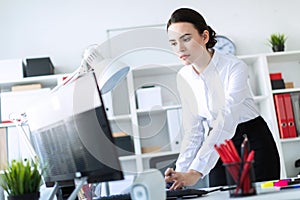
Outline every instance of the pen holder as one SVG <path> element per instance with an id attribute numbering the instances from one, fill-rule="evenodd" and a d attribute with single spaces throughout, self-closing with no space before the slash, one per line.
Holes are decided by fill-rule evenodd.
<path id="1" fill-rule="evenodd" d="M 229 190 L 230 197 L 237 197 L 255 195 L 256 193 L 255 185 L 254 184 L 255 176 L 253 168 L 253 162 L 243 162 L 245 163 L 239 162 L 233 162 L 231 163 L 226 163 L 224 164 L 226 173 L 226 177 L 228 186 L 235 189 L 233 189 Z"/>

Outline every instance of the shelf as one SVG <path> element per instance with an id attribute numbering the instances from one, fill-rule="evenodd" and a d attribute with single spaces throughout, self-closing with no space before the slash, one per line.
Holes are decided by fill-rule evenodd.
<path id="1" fill-rule="evenodd" d="M 273 95 L 274 94 L 285 93 L 297 92 L 300 92 L 300 88 L 289 88 L 287 89 L 280 89 L 272 90 Z"/>
<path id="2" fill-rule="evenodd" d="M 295 137 L 297 138 L 288 138 L 280 139 L 281 143 L 285 143 L 296 142 L 300 142 L 300 137 Z"/>
<path id="3" fill-rule="evenodd" d="M 134 160 L 138 158 L 149 158 L 161 156 L 167 155 L 178 154 L 179 152 L 170 151 L 160 152 L 159 151 L 155 152 L 145 153 L 140 155 L 136 155 L 122 156 L 118 158 L 122 161 L 127 161 Z"/>
<path id="4" fill-rule="evenodd" d="M 176 154 L 180 152 L 171 151 L 167 151 L 165 152 L 153 152 L 141 154 L 143 155 L 140 157 L 145 158 L 149 158 L 161 156 L 168 155 Z"/>
<path id="5" fill-rule="evenodd" d="M 13 123 L 0 123 L 0 128 L 13 127 L 16 125 Z"/>
<path id="6" fill-rule="evenodd" d="M 279 52 L 267 54 L 266 56 L 269 63 L 278 63 L 287 62 L 300 61 L 300 51 L 289 51 L 287 52 Z"/>
<path id="7" fill-rule="evenodd" d="M 126 161 L 135 160 L 137 157 L 137 155 L 131 155 L 127 156 L 123 156 L 119 157 L 120 161 Z"/>
<path id="8" fill-rule="evenodd" d="M 55 74 L 57 75 L 53 75 L 39 76 L 27 77 L 20 79 L 16 80 L 4 81 L 0 81 L 0 84 L 2 89 L 5 88 L 10 90 L 11 87 L 15 85 L 21 85 L 33 83 L 40 83 L 44 86 L 42 87 L 49 87 L 55 85 L 57 85 L 59 79 L 60 79 L 65 76 L 67 76 L 67 74 Z"/>
<path id="9" fill-rule="evenodd" d="M 130 120 L 131 119 L 131 115 L 127 114 L 129 115 L 120 115 L 109 117 L 108 118 L 109 121 L 115 121 Z"/>
<path id="10" fill-rule="evenodd" d="M 138 115 L 145 115 L 149 113 L 149 112 L 154 114 L 155 113 L 165 112 L 165 111 L 173 109 L 177 109 L 181 108 L 181 105 L 174 105 L 170 106 L 162 106 L 164 107 L 159 106 L 155 107 L 152 109 L 151 110 L 147 109 L 138 109 L 137 112 Z"/>

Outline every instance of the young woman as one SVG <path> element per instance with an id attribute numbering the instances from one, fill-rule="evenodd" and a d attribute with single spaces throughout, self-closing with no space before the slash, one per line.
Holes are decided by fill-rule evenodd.
<path id="1" fill-rule="evenodd" d="M 171 189 L 179 189 L 184 186 L 190 186 L 195 184 L 201 178 L 209 174 L 210 186 L 226 185 L 225 171 L 221 161 L 217 153 L 214 148 L 214 145 L 224 143 L 225 139 L 232 139 L 238 151 L 246 133 L 250 143 L 250 147 L 255 151 L 254 166 L 256 181 L 262 181 L 280 179 L 280 166 L 279 155 L 272 134 L 263 118 L 260 116 L 256 107 L 247 82 L 248 76 L 248 67 L 244 62 L 231 55 L 224 55 L 213 49 L 216 43 L 214 30 L 207 25 L 203 17 L 198 12 L 184 7 L 173 12 L 167 24 L 167 31 L 170 44 L 174 51 L 185 66 L 178 72 L 177 79 L 177 85 L 181 100 L 182 105 L 184 134 L 184 139 L 180 154 L 176 163 L 176 171 L 170 168 L 166 170 L 165 175 L 166 182 L 173 182 Z"/>

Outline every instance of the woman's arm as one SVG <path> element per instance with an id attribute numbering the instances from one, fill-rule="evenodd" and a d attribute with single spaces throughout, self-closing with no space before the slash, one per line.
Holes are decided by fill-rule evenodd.
<path id="1" fill-rule="evenodd" d="M 182 118 L 183 132 L 184 134 L 180 154 L 176 163 L 176 171 L 181 172 L 187 172 L 190 166 L 202 144 L 204 139 L 204 133 L 203 120 L 197 115 L 198 107 L 197 109 L 198 102 L 197 104 L 197 99 L 194 94 L 193 90 L 190 86 L 187 80 L 179 73 L 177 77 L 177 86 L 180 96 L 182 108 Z"/>

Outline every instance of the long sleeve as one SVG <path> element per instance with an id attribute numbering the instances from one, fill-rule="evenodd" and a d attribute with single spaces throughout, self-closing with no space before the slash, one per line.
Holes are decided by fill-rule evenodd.
<path id="1" fill-rule="evenodd" d="M 182 120 L 184 135 L 182 143 L 181 149 L 176 165 L 176 171 L 184 172 L 187 171 L 194 159 L 201 146 L 204 139 L 204 133 L 203 120 L 197 116 L 197 99 L 192 89 L 183 77 L 179 74 L 177 77 L 177 81 L 182 107 Z"/>

